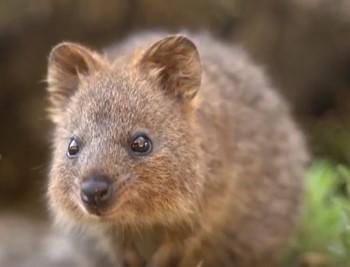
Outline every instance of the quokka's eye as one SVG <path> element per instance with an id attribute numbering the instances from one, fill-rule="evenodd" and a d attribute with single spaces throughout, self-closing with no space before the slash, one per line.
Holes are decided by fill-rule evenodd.
<path id="1" fill-rule="evenodd" d="M 133 152 L 138 155 L 146 155 L 150 153 L 152 149 L 152 143 L 150 139 L 146 134 L 142 133 L 136 133 L 132 139 L 130 146 L 132 151 Z"/>
<path id="2" fill-rule="evenodd" d="M 77 156 L 80 150 L 80 142 L 78 138 L 76 137 L 72 137 L 70 140 L 67 151 L 67 157 L 69 158 L 73 158 Z"/>

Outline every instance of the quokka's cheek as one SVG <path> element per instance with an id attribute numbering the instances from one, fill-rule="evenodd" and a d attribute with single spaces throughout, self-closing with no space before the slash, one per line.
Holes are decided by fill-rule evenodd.
<path id="1" fill-rule="evenodd" d="M 67 181 L 67 179 L 61 179 L 61 176 L 53 176 L 50 180 L 47 193 L 48 195 L 50 206 L 51 206 L 55 209 L 65 209 L 69 208 L 72 204 L 72 202 L 75 202 L 74 197 L 76 195 L 77 187 L 72 183 Z"/>

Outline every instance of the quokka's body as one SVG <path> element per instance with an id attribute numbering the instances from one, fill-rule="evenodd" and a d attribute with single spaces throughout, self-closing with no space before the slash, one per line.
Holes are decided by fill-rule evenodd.
<path id="1" fill-rule="evenodd" d="M 173 266 L 188 267 L 193 266 L 212 267 L 216 266 L 239 267 L 274 266 L 280 258 L 294 228 L 301 204 L 303 177 L 307 156 L 303 140 L 290 115 L 287 105 L 273 90 L 261 71 L 239 49 L 222 44 L 205 35 L 167 37 L 160 34 L 140 34 L 119 45 L 113 47 L 103 56 L 77 44 L 65 43 L 56 46 L 50 54 L 48 77 L 51 106 L 50 114 L 55 126 L 53 141 L 53 154 L 48 191 L 50 208 L 58 221 L 85 229 L 85 233 L 102 241 L 115 266 Z"/>

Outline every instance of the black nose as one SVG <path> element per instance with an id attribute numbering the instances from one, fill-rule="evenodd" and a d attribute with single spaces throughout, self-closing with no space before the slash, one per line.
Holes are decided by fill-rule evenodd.
<path id="1" fill-rule="evenodd" d="M 108 177 L 104 176 L 92 176 L 84 179 L 81 185 L 81 198 L 86 207 L 90 212 L 98 214 L 98 211 L 106 206 L 112 196 L 112 185 L 111 181 Z"/>

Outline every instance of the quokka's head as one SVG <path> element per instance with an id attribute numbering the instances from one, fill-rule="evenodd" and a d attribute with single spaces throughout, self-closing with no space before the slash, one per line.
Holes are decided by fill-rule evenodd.
<path id="1" fill-rule="evenodd" d="M 77 44 L 69 43 L 62 43 L 53 48 L 49 57 L 48 70 L 48 87 L 50 103 L 50 117 L 55 125 L 53 140 L 53 152 L 48 191 L 50 208 L 59 219 L 65 219 L 82 224 L 99 222 L 129 224 L 174 224 L 186 222 L 197 210 L 203 182 L 200 173 L 198 156 L 199 143 L 194 114 L 195 110 L 196 94 L 200 87 L 201 75 L 201 67 L 198 52 L 192 41 L 182 36 L 171 36 L 157 42 L 133 55 L 122 56 L 112 63 L 99 54 Z"/>

